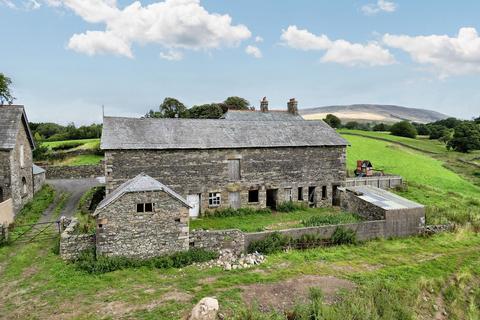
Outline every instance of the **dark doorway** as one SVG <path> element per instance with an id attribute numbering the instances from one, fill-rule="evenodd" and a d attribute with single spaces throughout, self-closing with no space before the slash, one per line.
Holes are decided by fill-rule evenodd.
<path id="1" fill-rule="evenodd" d="M 277 189 L 267 189 L 266 194 L 266 206 L 273 210 L 276 210 L 277 200 Z"/>
<path id="2" fill-rule="evenodd" d="M 308 188 L 308 198 L 309 206 L 311 207 L 315 207 L 316 205 L 316 191 L 315 193 L 316 187 L 312 186 L 311 186 L 309 187 Z"/>
<path id="3" fill-rule="evenodd" d="M 332 188 L 332 205 L 335 206 L 340 206 L 340 200 L 338 188 L 340 186 L 336 185 L 333 185 Z"/>
<path id="4" fill-rule="evenodd" d="M 4 201 L 3 188 L 0 187 L 0 203 Z"/>

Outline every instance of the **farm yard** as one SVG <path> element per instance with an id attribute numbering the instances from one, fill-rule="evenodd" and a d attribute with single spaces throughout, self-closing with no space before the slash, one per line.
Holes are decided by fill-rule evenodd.
<path id="1" fill-rule="evenodd" d="M 427 205 L 427 223 L 454 222 L 458 224 L 455 231 L 427 237 L 414 237 L 406 239 L 377 240 L 355 245 L 289 251 L 268 255 L 265 263 L 249 269 L 225 271 L 217 267 L 209 268 L 190 266 L 179 269 L 156 269 L 151 267 L 129 268 L 98 275 L 89 274 L 79 269 L 75 264 L 63 262 L 54 251 L 55 242 L 33 243 L 22 246 L 5 246 L 0 248 L 0 276 L 4 284 L 0 288 L 0 305 L 3 318 L 60 319 L 72 318 L 79 319 L 182 319 L 199 299 L 206 296 L 215 296 L 219 299 L 222 313 L 226 319 L 294 319 L 309 319 L 313 313 L 319 319 L 350 319 L 353 315 L 357 319 L 478 319 L 480 315 L 480 221 L 479 188 L 474 175 L 469 175 L 467 170 L 452 171 L 442 158 L 391 142 L 358 136 L 344 135 L 351 144 L 347 151 L 348 168 L 352 169 L 357 159 L 370 159 L 377 169 L 404 176 L 408 187 L 395 191 L 403 196 Z M 269 213 L 236 217 L 209 217 L 193 221 L 189 227 L 215 229 L 237 226 L 247 232 L 287 225 L 294 227 L 314 216 L 336 219 L 340 213 L 326 209 L 307 209 L 283 213 Z M 291 317 L 277 311 L 287 297 Z M 23 215 L 37 217 L 38 205 L 28 206 Z M 53 196 L 44 194 L 41 200 L 38 195 L 35 202 L 45 207 L 45 201 L 53 201 Z M 308 290 L 313 283 L 321 288 L 322 292 Z M 456 156 L 442 150 L 444 158 Z M 421 140 L 426 144 L 435 142 Z"/>

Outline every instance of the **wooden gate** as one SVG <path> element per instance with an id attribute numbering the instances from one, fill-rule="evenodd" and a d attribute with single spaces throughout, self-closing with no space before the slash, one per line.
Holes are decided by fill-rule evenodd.
<path id="1" fill-rule="evenodd" d="M 7 239 L 8 243 L 13 244 L 22 244 L 34 242 L 40 242 L 46 240 L 57 238 L 61 232 L 61 225 L 59 220 L 55 221 L 41 222 L 40 223 L 19 225 L 10 224 Z"/>

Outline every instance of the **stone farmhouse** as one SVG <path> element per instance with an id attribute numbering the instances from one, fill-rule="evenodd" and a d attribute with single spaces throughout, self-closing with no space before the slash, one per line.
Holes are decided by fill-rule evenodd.
<path id="1" fill-rule="evenodd" d="M 35 148 L 35 144 L 28 124 L 28 120 L 23 106 L 7 105 L 9 106 L 0 106 L 0 217 L 4 221 L 0 221 L 0 223 L 11 222 L 13 215 L 19 211 L 26 202 L 32 198 L 34 190 L 38 190 L 38 186 L 35 186 L 32 158 L 32 152 Z M 37 180 L 37 184 L 44 184 L 41 175 Z M 41 168 L 37 168 L 35 173 L 41 174 Z"/>
<path id="2" fill-rule="evenodd" d="M 223 119 L 210 120 L 200 119 L 144 119 L 113 117 L 105 117 L 101 145 L 105 153 L 106 183 L 107 194 L 112 192 L 126 181 L 144 173 L 163 183 L 183 196 L 192 206 L 189 211 L 190 216 L 195 217 L 207 210 L 229 207 L 275 208 L 279 202 L 298 201 L 314 206 L 328 206 L 338 202 L 337 190 L 346 180 L 346 150 L 347 142 L 323 121 L 305 121 L 298 115 L 297 100 L 290 99 L 287 111 L 268 111 L 268 101 L 262 101 L 261 111 L 238 111 L 228 112 Z"/>

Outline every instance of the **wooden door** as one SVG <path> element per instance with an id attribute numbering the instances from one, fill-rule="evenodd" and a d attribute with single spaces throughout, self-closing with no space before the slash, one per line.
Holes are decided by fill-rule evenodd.
<path id="1" fill-rule="evenodd" d="M 189 216 L 193 218 L 197 218 L 199 216 L 200 210 L 200 196 L 199 194 L 196 194 L 192 195 L 188 195 L 187 198 L 187 202 L 189 203 L 191 207 L 189 210 Z"/>

